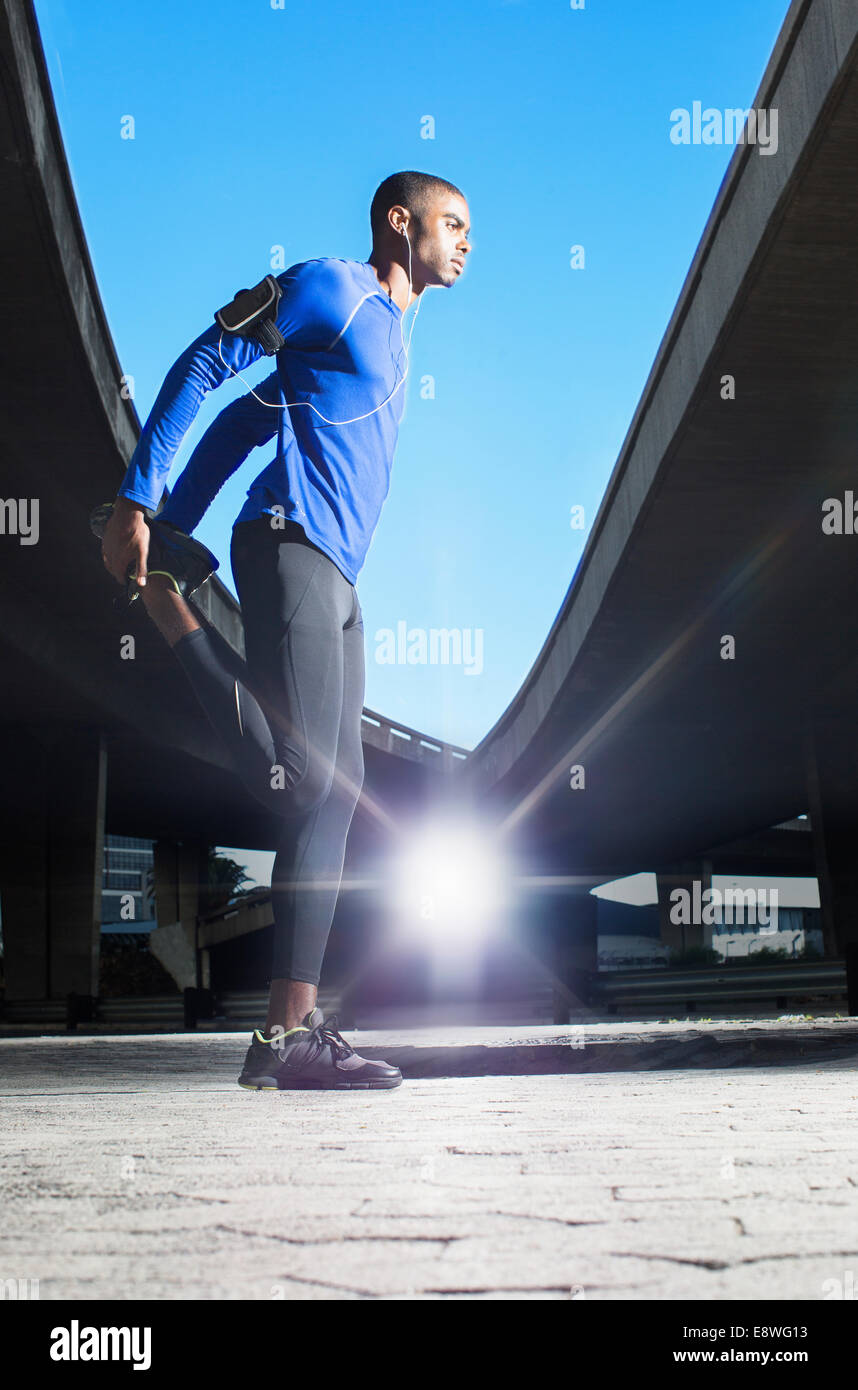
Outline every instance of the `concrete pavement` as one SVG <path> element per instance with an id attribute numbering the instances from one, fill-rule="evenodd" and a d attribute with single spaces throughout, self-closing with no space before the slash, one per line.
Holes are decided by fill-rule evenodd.
<path id="1" fill-rule="evenodd" d="M 858 1035 L 854 1019 L 757 1024 L 588 1025 L 569 1028 L 475 1029 L 464 1043 L 508 1059 L 504 1074 L 440 1075 L 463 1036 L 347 1033 L 362 1050 L 390 1057 L 411 1047 L 413 1077 L 389 1094 L 249 1093 L 234 1084 L 247 1039 L 233 1034 L 13 1039 L 0 1041 L 0 1169 L 4 1202 L 0 1279 L 38 1279 L 40 1299 L 692 1299 L 827 1299 L 858 1285 L 858 1177 L 855 1173 Z M 515 1057 L 546 1048 L 542 1070 L 514 1071 Z M 765 1066 L 752 1060 L 762 1034 L 769 1040 Z M 731 1039 L 716 1065 L 719 1036 Z M 572 1070 L 551 1063 L 551 1055 L 566 1058 Z"/>

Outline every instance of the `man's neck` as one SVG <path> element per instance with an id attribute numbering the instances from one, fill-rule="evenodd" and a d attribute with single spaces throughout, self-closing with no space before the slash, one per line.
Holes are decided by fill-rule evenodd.
<path id="1" fill-rule="evenodd" d="M 422 286 L 418 288 L 413 286 L 409 295 L 409 279 L 406 269 L 396 261 L 378 256 L 373 252 L 367 263 L 373 268 L 381 288 L 403 313 L 422 291 Z"/>

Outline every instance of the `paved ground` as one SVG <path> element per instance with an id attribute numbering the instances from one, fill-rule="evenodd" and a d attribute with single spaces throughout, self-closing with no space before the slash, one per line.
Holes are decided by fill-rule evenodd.
<path id="1" fill-rule="evenodd" d="M 523 1299 L 823 1299 L 858 1288 L 858 1171 L 855 1164 L 858 1103 L 858 1028 L 852 1019 L 775 1024 L 588 1025 L 584 1028 L 481 1029 L 466 1039 L 441 1032 L 348 1035 L 365 1050 L 401 1059 L 413 1074 L 397 1092 L 349 1095 L 248 1093 L 234 1084 L 245 1039 L 224 1034 L 20 1039 L 0 1041 L 0 1185 L 3 1195 L 0 1279 L 39 1279 L 40 1298 L 257 1299 L 456 1298 Z M 493 1051 L 496 1075 L 445 1075 L 466 1070 L 480 1051 Z M 542 1048 L 543 1063 L 516 1064 Z M 764 1039 L 766 1065 L 753 1064 Z"/>

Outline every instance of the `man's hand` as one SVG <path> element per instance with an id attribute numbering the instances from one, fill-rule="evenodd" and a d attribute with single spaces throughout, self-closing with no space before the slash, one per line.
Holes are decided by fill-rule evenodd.
<path id="1" fill-rule="evenodd" d="M 116 499 L 113 512 L 102 539 L 102 550 L 105 566 L 117 582 L 125 586 L 130 567 L 132 567 L 137 585 L 142 588 L 146 583 L 149 530 L 145 520 L 144 511 L 140 505 L 120 496 Z"/>

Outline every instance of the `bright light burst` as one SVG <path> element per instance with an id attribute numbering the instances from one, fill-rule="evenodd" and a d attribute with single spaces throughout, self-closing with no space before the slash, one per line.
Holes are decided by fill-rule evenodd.
<path id="1" fill-rule="evenodd" d="M 395 865 L 393 897 L 393 906 L 399 925 L 408 932 L 448 938 L 465 934 L 471 939 L 486 934 L 497 920 L 508 899 L 509 883 L 508 866 L 485 829 L 471 821 L 444 820 L 419 827 L 409 836 Z"/>

